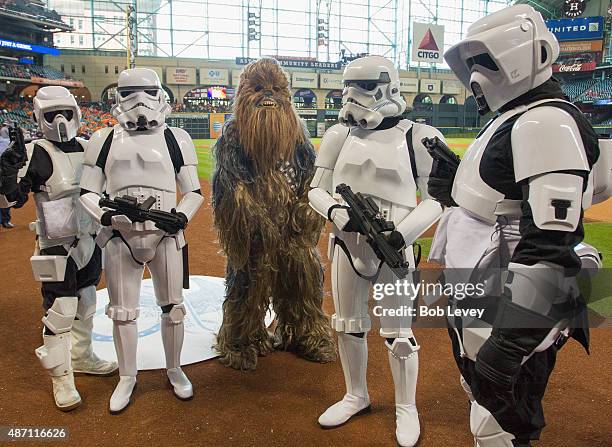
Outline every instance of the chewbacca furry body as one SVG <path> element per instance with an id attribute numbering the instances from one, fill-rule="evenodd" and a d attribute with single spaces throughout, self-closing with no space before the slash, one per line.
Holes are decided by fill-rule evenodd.
<path id="1" fill-rule="evenodd" d="M 309 206 L 307 193 L 314 170 L 315 152 L 292 106 L 286 78 L 276 61 L 263 59 L 248 66 L 242 76 L 235 102 L 235 118 L 227 123 L 214 149 L 217 164 L 213 179 L 213 212 L 220 243 L 227 257 L 226 296 L 223 306 L 223 322 L 218 334 L 216 348 L 220 354 L 222 363 L 237 369 L 255 369 L 258 356 L 271 352 L 274 348 L 293 351 L 309 360 L 325 362 L 335 359 L 335 348 L 327 320 L 322 310 L 323 271 L 316 247 L 324 222 Z M 264 317 L 271 299 L 277 318 L 277 327 L 273 340 L 264 325 Z M 262 100 L 276 103 L 273 108 L 260 107 Z"/>

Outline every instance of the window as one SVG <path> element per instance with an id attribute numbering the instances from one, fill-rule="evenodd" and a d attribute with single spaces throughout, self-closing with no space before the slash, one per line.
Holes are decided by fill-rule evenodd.
<path id="1" fill-rule="evenodd" d="M 110 73 L 109 72 L 109 68 L 108 65 L 105 65 L 104 69 L 105 73 L 106 74 Z"/>
<path id="2" fill-rule="evenodd" d="M 61 64 L 61 72 L 65 72 L 65 69 L 64 64 Z"/>
<path id="3" fill-rule="evenodd" d="M 81 29 L 83 28 L 83 20 L 78 20 L 78 28 Z"/>
<path id="4" fill-rule="evenodd" d="M 116 74 L 120 73 L 119 72 L 118 66 L 115 66 L 114 69 L 114 73 Z"/>
<path id="5" fill-rule="evenodd" d="M 79 35 L 79 45 L 82 46 L 84 45 L 84 37 L 83 35 Z"/>
<path id="6" fill-rule="evenodd" d="M 75 65 L 71 65 L 71 73 L 74 73 L 72 74 L 76 73 L 76 69 Z"/>
<path id="7" fill-rule="evenodd" d="M 71 34 L 70 37 L 70 43 L 73 44 L 75 43 L 75 36 Z"/>
<path id="8" fill-rule="evenodd" d="M 84 75 L 86 72 L 86 66 L 84 65 L 82 65 L 81 70 Z"/>

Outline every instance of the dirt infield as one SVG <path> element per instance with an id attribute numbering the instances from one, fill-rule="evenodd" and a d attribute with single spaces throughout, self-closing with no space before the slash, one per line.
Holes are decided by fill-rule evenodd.
<path id="1" fill-rule="evenodd" d="M 0 422 L 1 426 L 64 426 L 70 430 L 70 445 L 91 446 L 189 445 L 256 446 L 394 446 L 393 388 L 383 341 L 374 333 L 370 333 L 370 365 L 368 378 L 373 407 L 372 414 L 357 419 L 338 429 L 322 430 L 316 424 L 317 417 L 329 405 L 341 397 L 344 391 L 343 377 L 339 363 L 322 365 L 306 362 L 288 353 L 274 353 L 260 360 L 257 372 L 238 372 L 223 367 L 214 360 L 184 367 L 195 387 L 195 399 L 184 403 L 173 397 L 162 370 L 140 372 L 134 404 L 119 416 L 108 415 L 108 400 L 118 378 L 77 377 L 77 384 L 85 403 L 72 413 L 62 413 L 54 409 L 49 378 L 39 365 L 33 351 L 41 342 L 41 300 L 29 266 L 33 238 L 26 225 L 35 217 L 31 201 L 24 209 L 14 211 L 15 230 L 0 230 L 0 244 L 4 260 L 0 281 L 0 339 L 2 344 Z M 545 401 L 548 425 L 539 446 L 570 447 L 603 447 L 612 445 L 610 410 L 612 403 L 612 330 L 595 330 L 592 334 L 592 353 L 589 357 L 574 343 L 569 343 L 560 355 Z M 418 401 L 422 425 L 421 447 L 471 446 L 467 400 L 458 383 L 458 373 L 451 358 L 450 345 L 445 331 L 440 329 L 414 331 L 422 347 Z M 212 229 L 210 205 L 205 205 L 191 225 L 189 235 L 192 274 L 223 276 L 224 260 L 219 254 Z M 330 284 L 326 282 L 326 311 L 331 314 Z M 203 192 L 210 198 L 210 186 L 204 183 Z"/>

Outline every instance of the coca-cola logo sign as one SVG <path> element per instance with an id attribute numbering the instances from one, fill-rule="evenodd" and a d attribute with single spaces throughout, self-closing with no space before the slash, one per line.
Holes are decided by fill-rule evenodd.
<path id="1" fill-rule="evenodd" d="M 596 64 L 595 60 L 590 62 L 583 63 L 563 64 L 559 64 L 553 65 L 553 72 L 572 72 L 591 71 L 596 68 Z"/>
<path id="2" fill-rule="evenodd" d="M 583 64 L 579 63 L 571 65 L 562 65 L 559 67 L 559 71 L 562 72 L 577 72 L 582 70 L 582 68 Z"/>

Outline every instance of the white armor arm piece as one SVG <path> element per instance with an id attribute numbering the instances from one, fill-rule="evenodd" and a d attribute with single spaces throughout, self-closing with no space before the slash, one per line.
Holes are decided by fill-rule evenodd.
<path id="1" fill-rule="evenodd" d="M 177 184 L 180 191 L 183 195 L 179 203 L 176 208 L 176 211 L 185 214 L 189 222 L 205 200 L 200 191 L 200 185 L 197 170 L 197 156 L 193 142 L 187 132 L 181 128 L 170 128 L 174 135 L 180 148 L 183 160 L 183 165 L 180 169 L 177 175 Z"/>
<path id="2" fill-rule="evenodd" d="M 589 165 L 579 130 L 576 123 L 570 114 L 558 108 L 545 106 L 532 109 L 522 115 L 513 126 L 511 137 L 515 178 L 518 183 L 528 178 L 529 188 L 528 199 L 536 226 L 543 230 L 552 230 L 572 232 L 576 229 L 581 215 L 583 192 L 583 181 L 582 177 L 561 171 L 590 171 Z"/>
<path id="3" fill-rule="evenodd" d="M 98 224 L 104 211 L 98 204 L 100 197 L 104 190 L 106 179 L 105 174 L 102 169 L 96 164 L 103 145 L 112 128 L 105 128 L 95 132 L 89 141 L 86 145 L 80 186 L 83 194 L 80 198 L 81 203 L 86 211 Z"/>
<path id="4" fill-rule="evenodd" d="M 333 191 L 333 171 L 340 152 L 349 132 L 348 128 L 339 124 L 336 124 L 327 130 L 322 140 L 315 164 L 316 168 L 315 174 L 310 186 L 311 188 L 308 195 L 311 207 L 319 214 L 328 219 L 328 212 L 329 208 L 339 203 L 332 197 Z M 343 228 L 348 222 L 349 218 L 346 210 L 340 209 L 336 209 L 331 212 L 331 217 L 339 228 Z"/>
<path id="5" fill-rule="evenodd" d="M 442 214 L 443 210 L 440 203 L 430 198 L 427 191 L 428 176 L 431 171 L 433 160 L 426 149 L 420 141 L 426 137 L 432 138 L 436 135 L 440 140 L 445 141 L 444 136 L 436 129 L 430 126 L 415 123 L 412 128 L 412 139 L 414 151 L 416 169 L 418 175 L 416 182 L 421 195 L 421 201 L 413 211 L 409 214 L 397 225 L 397 229 L 402 235 L 407 245 L 410 245 L 438 220 Z"/>

